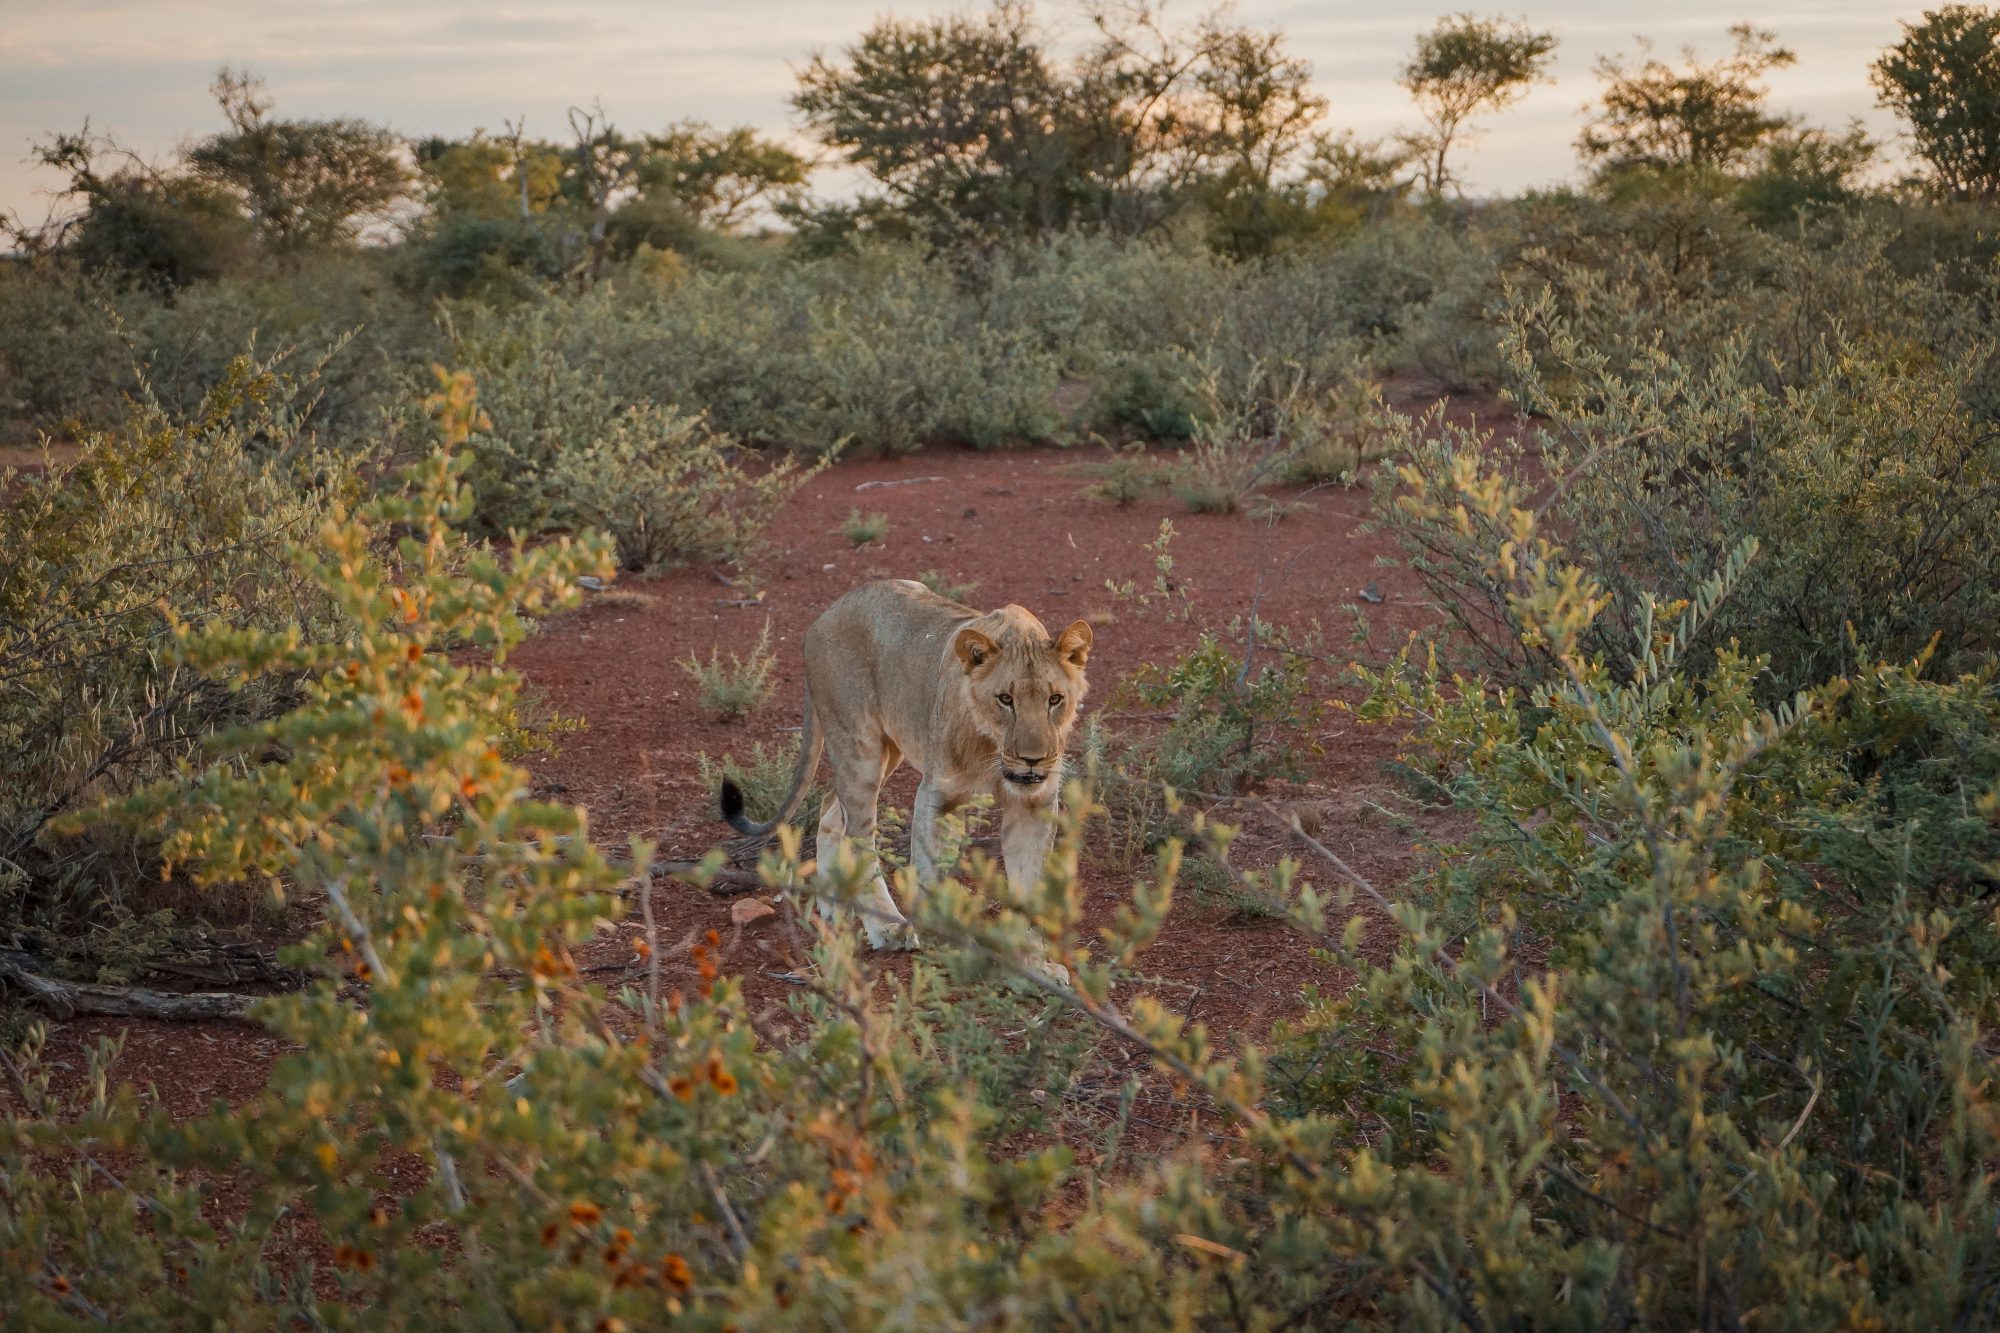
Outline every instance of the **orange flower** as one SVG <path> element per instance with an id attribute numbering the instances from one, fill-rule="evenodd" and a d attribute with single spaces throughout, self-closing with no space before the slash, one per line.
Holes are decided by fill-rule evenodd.
<path id="1" fill-rule="evenodd" d="M 559 1238 L 560 1230 L 558 1224 L 551 1222 L 543 1227 L 541 1233 L 541 1242 L 546 1247 L 553 1247 Z"/>
<path id="2" fill-rule="evenodd" d="M 374 1264 L 374 1257 L 370 1251 L 342 1244 L 334 1250 L 333 1260 L 336 1266 L 365 1272 L 371 1270 Z"/>
<path id="3" fill-rule="evenodd" d="M 461 780 L 460 788 L 462 796 L 468 800 L 475 799 L 481 788 L 481 784 L 469 774 Z"/>
<path id="4" fill-rule="evenodd" d="M 406 660 L 411 663 L 415 663 L 419 661 L 422 655 L 422 648 L 420 644 L 413 640 L 407 643 L 405 650 Z"/>
<path id="5" fill-rule="evenodd" d="M 59 1295 L 67 1294 L 71 1289 L 71 1285 L 66 1278 L 58 1274 L 51 1278 L 51 1288 Z"/>
<path id="6" fill-rule="evenodd" d="M 601 1220 L 603 1214 L 600 1207 L 588 1201 L 576 1201 L 569 1206 L 569 1216 L 573 1223 L 579 1226 L 593 1225 Z"/>
<path id="7" fill-rule="evenodd" d="M 424 712 L 424 705 L 421 696 L 413 691 L 405 694 L 402 704 L 404 710 L 410 714 L 413 720 L 421 720 Z"/>
<path id="8" fill-rule="evenodd" d="M 660 1266 L 662 1279 L 672 1290 L 684 1294 L 691 1290 L 693 1283 L 693 1275 L 690 1267 L 684 1258 L 677 1253 L 669 1253 L 663 1259 Z"/>
<path id="9" fill-rule="evenodd" d="M 691 1081 L 685 1077 L 677 1076 L 669 1081 L 669 1089 L 678 1099 L 685 1101 L 693 1100 L 693 1086 Z"/>

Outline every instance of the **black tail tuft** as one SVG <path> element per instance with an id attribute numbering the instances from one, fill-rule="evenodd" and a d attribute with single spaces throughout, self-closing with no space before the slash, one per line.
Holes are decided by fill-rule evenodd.
<path id="1" fill-rule="evenodd" d="M 735 781 L 726 777 L 721 782 L 719 799 L 721 818 L 740 832 L 748 833 L 755 832 L 754 827 L 745 816 L 745 801 L 743 792 Z"/>

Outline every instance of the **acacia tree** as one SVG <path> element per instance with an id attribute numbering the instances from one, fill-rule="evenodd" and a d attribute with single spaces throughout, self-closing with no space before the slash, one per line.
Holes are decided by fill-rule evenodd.
<path id="1" fill-rule="evenodd" d="M 1508 21 L 1462 13 L 1441 19 L 1431 30 L 1419 35 L 1414 55 L 1401 71 L 1399 81 L 1416 102 L 1429 127 L 1426 133 L 1409 136 L 1408 145 L 1418 160 L 1425 192 L 1437 197 L 1459 181 L 1446 162 L 1449 151 L 1473 115 L 1501 110 L 1519 100 L 1533 83 L 1546 80 L 1557 42 L 1553 33 L 1532 31 L 1524 21 Z"/>
<path id="2" fill-rule="evenodd" d="M 1050 231 L 1081 224 L 1128 234 L 1146 230 L 1190 199 L 1263 192 L 1305 148 L 1326 104 L 1310 91 L 1310 66 L 1286 53 L 1281 36 L 1205 20 L 1189 29 L 1168 30 L 1150 6 L 1107 6 L 1090 12 L 1099 39 L 1073 58 L 1056 56 L 1027 6 L 1003 0 L 982 13 L 918 21 L 882 20 L 837 59 L 816 55 L 803 72 L 793 105 L 823 142 L 872 176 L 883 191 L 856 211 L 880 216 L 886 205 L 931 233 Z"/>
<path id="3" fill-rule="evenodd" d="M 1926 13 L 1921 23 L 1903 25 L 1904 37 L 1875 63 L 1872 74 L 1882 105 L 1891 108 L 1909 124 L 1916 151 L 1930 169 L 1939 188 L 1954 199 L 2000 200 L 2000 12 L 1978 6 L 1954 4 Z"/>
<path id="4" fill-rule="evenodd" d="M 197 145 L 186 158 L 194 175 L 239 197 L 268 247 L 280 251 L 352 243 L 368 221 L 381 216 L 406 197 L 415 181 L 400 140 L 390 130 L 357 119 L 281 120 L 271 118 L 272 102 L 261 81 L 242 71 L 223 68 L 211 88 L 231 128 Z"/>
<path id="5" fill-rule="evenodd" d="M 920 21 L 886 19 L 872 26 L 837 62 L 816 54 L 803 71 L 792 103 L 823 141 L 869 173 L 902 209 L 931 223 L 964 222 L 978 226 L 1059 225 L 1065 212 L 1058 197 L 1068 176 L 1058 132 L 1061 96 L 1058 77 L 1037 42 L 1028 8 L 1003 2 L 979 17 L 958 16 Z"/>
<path id="6" fill-rule="evenodd" d="M 1775 33 L 1741 23 L 1731 29 L 1736 49 L 1728 56 L 1709 64 L 1700 63 L 1691 47 L 1683 50 L 1685 68 L 1677 68 L 1650 56 L 1634 67 L 1623 56 L 1604 57 L 1596 68 L 1606 85 L 1596 117 L 1577 141 L 1580 152 L 1606 175 L 1628 170 L 1730 170 L 1743 164 L 1767 138 L 1789 122 L 1767 110 L 1763 77 L 1773 69 L 1792 65 L 1796 56 L 1776 43 Z"/>
<path id="7" fill-rule="evenodd" d="M 803 188 L 813 166 L 806 157 L 748 127 L 719 129 L 697 120 L 685 120 L 661 133 L 645 136 L 634 179 L 642 195 L 664 194 L 672 199 L 695 223 L 726 231 L 742 224 L 760 205 L 788 202 Z"/>

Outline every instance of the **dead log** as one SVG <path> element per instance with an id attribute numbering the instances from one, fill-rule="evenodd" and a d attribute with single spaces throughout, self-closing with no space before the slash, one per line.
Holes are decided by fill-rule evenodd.
<path id="1" fill-rule="evenodd" d="M 63 981 L 45 976 L 0 955 L 0 980 L 23 992 L 33 1003 L 63 1020 L 81 1015 L 146 1018 L 173 1021 L 244 1018 L 250 1005 L 260 997 L 229 992 L 172 993 L 145 989 Z"/>

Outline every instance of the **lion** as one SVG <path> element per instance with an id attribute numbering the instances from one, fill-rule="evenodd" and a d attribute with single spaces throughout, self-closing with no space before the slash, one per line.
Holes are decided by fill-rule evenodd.
<path id="1" fill-rule="evenodd" d="M 795 814 L 825 752 L 832 772 L 832 796 L 824 804 L 818 828 L 819 857 L 825 865 L 844 837 L 861 857 L 874 857 L 879 792 L 885 779 L 905 760 L 922 774 L 911 816 L 912 857 L 919 890 L 937 880 L 937 818 L 983 792 L 995 794 L 1001 813 L 1001 846 L 1009 891 L 1023 901 L 1039 879 L 1054 839 L 1066 744 L 1087 688 L 1085 665 L 1094 639 L 1089 623 L 1079 619 L 1053 637 L 1027 609 L 1011 604 L 984 614 L 909 580 L 880 580 L 863 585 L 836 599 L 803 636 L 806 682 L 801 743 L 791 785 L 774 819 L 760 825 L 745 818 L 743 792 L 727 778 L 719 790 L 722 817 L 743 835 L 762 840 Z M 915 948 L 918 942 L 876 864 L 872 888 L 863 904 L 864 928 L 872 948 Z M 1066 971 L 1046 962 L 1043 970 L 1066 981 Z"/>

